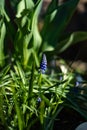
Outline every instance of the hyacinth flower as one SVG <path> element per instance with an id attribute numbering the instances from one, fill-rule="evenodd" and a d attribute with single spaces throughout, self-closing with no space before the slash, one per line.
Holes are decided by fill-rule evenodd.
<path id="1" fill-rule="evenodd" d="M 40 64 L 40 73 L 38 83 L 40 87 L 41 82 L 42 74 L 45 74 L 47 67 L 47 59 L 45 54 L 43 54 L 42 57 Z"/>
<path id="2" fill-rule="evenodd" d="M 42 57 L 40 65 L 40 72 L 43 74 L 45 74 L 47 67 L 47 59 L 45 54 L 43 54 Z"/>
<path id="3" fill-rule="evenodd" d="M 38 80 L 39 92 L 39 98 L 36 100 L 39 102 L 41 102 L 41 86 L 42 74 L 45 74 L 47 67 L 47 61 L 45 53 L 44 55 L 43 53 L 42 58 L 40 64 L 40 74 Z"/>

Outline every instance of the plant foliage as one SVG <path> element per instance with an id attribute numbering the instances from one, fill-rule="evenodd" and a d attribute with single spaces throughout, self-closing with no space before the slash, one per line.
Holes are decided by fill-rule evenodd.
<path id="1" fill-rule="evenodd" d="M 67 106 L 73 109 L 78 112 L 87 120 L 87 106 L 86 102 L 87 94 L 87 82 L 83 80 L 81 83 L 75 79 L 77 78 L 75 73 L 67 69 L 67 73 L 61 70 L 62 71 L 57 70 L 54 74 L 52 74 L 49 66 L 46 75 L 45 72 L 47 68 L 47 62 L 45 54 L 43 59 L 42 57 L 42 61 L 40 64 L 41 55 L 44 53 L 48 54 L 48 57 L 56 55 L 62 52 L 72 45 L 81 42 L 79 41 L 87 40 L 87 32 L 74 32 L 68 35 L 62 39 L 62 34 L 64 37 L 64 31 L 70 20 L 78 4 L 79 0 L 69 0 L 64 3 L 60 5 L 57 0 L 52 0 L 48 7 L 46 11 L 42 29 L 39 30 L 38 26 L 40 14 L 43 2 L 43 0 L 23 0 L 19 1 L 15 0 L 12 1 L 8 0 L 9 1 L 0 0 L 0 59 L 0 68 L 1 66 L 0 75 L 0 128 L 12 130 L 18 130 L 16 129 L 22 130 L 26 129 L 27 130 L 31 130 L 35 129 L 35 125 L 39 124 L 38 130 L 52 130 L 55 121 L 62 109 Z M 79 82 L 78 88 L 76 85 L 76 82 Z M 41 73 L 43 68 L 45 73 Z M 39 66 L 41 70 L 39 71 Z M 79 104 L 83 103 L 83 105 Z"/>

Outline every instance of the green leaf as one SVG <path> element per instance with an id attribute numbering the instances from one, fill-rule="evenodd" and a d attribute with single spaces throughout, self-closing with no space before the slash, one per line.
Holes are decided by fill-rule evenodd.
<path id="1" fill-rule="evenodd" d="M 22 56 L 21 57 L 22 60 L 21 60 L 24 66 L 26 67 L 28 63 L 31 63 L 32 59 L 32 52 L 36 51 L 34 52 L 36 53 L 35 58 L 36 63 L 38 66 L 38 60 L 37 60 L 38 58 L 36 56 L 38 52 L 39 48 L 41 44 L 41 37 L 38 30 L 38 18 L 40 11 L 42 3 L 42 1 L 40 1 L 42 0 L 38 1 L 34 7 L 33 6 L 32 4 L 32 9 L 29 9 L 31 8 L 27 6 L 26 8 L 25 6 L 23 11 L 22 9 L 21 16 L 20 18 L 16 18 L 16 22 L 18 26 L 18 30 L 15 38 L 15 48 L 18 54 Z M 30 2 L 28 1 L 26 0 L 26 2 Z M 31 62 L 30 60 L 31 58 Z"/>
<path id="2" fill-rule="evenodd" d="M 45 102 L 43 101 L 41 101 L 39 109 L 40 109 L 40 122 L 42 126 L 44 122 L 44 116 L 45 106 Z"/>
<path id="3" fill-rule="evenodd" d="M 17 8 L 17 12 L 16 16 L 19 17 L 23 16 L 22 15 L 22 13 L 24 10 L 24 9 L 28 10 L 26 9 L 31 10 L 34 8 L 34 4 L 32 0 L 21 0 L 18 5 Z"/>
<path id="4" fill-rule="evenodd" d="M 86 40 L 87 40 L 87 32 L 83 32 L 79 31 L 80 32 L 74 32 L 69 35 L 63 40 L 58 43 L 53 51 L 48 51 L 44 52 L 48 54 L 46 55 L 50 55 L 50 56 L 54 54 L 58 54 L 63 52 L 64 51 L 69 47 L 72 45 L 77 44 L 78 43 L 79 45 L 79 42 Z"/>
<path id="5" fill-rule="evenodd" d="M 25 4 L 24 0 L 21 0 L 18 5 L 17 8 L 17 12 L 16 17 L 21 17 L 21 13 L 25 8 Z"/>
<path id="6" fill-rule="evenodd" d="M 56 46 L 56 42 L 57 44 L 63 32 L 70 20 L 70 19 L 72 16 L 76 8 L 79 1 L 80 0 L 70 0 L 68 1 L 63 4 L 59 6 L 55 9 L 53 9 L 55 10 L 51 12 L 53 13 L 48 14 L 46 17 L 47 20 L 45 21 L 49 20 L 49 22 L 47 23 L 45 22 L 44 26 L 41 33 L 43 38 L 43 43 L 46 44 L 50 45 L 54 47 Z"/>
<path id="7" fill-rule="evenodd" d="M 32 95 L 33 89 L 34 78 L 35 66 L 35 62 L 33 62 L 31 73 L 31 77 L 29 82 L 29 86 L 28 99 L 28 105 L 30 103 L 30 99 Z"/>
<path id="8" fill-rule="evenodd" d="M 60 53 L 64 51 L 71 45 L 73 45 L 82 41 L 87 40 L 87 32 L 73 32 L 72 34 L 68 36 L 65 40 L 59 42 L 55 49 L 55 52 L 56 50 L 59 54 Z"/>
<path id="9" fill-rule="evenodd" d="M 31 30 L 33 34 L 33 39 L 34 49 L 38 51 L 39 48 L 41 44 L 41 37 L 38 30 L 38 18 L 41 8 L 42 4 L 42 0 L 40 0 L 37 4 L 35 8 L 35 12 L 34 13 L 32 22 L 32 26 Z"/>
<path id="10" fill-rule="evenodd" d="M 22 113 L 23 114 L 20 108 L 19 103 L 17 99 L 17 97 L 16 90 L 15 90 L 17 85 L 15 81 L 15 84 L 12 86 L 13 98 L 15 108 L 17 117 L 18 119 L 18 124 L 19 130 L 23 130 L 24 124 L 23 117 Z M 10 71 L 11 73 L 12 78 L 15 79 L 15 75 L 13 71 Z M 15 87 L 14 88 L 14 86 L 15 86 Z"/>
<path id="11" fill-rule="evenodd" d="M 52 0 L 47 9 L 47 12 L 45 13 L 49 14 L 51 13 L 57 8 L 58 4 L 58 0 Z M 48 15 L 50 16 L 52 15 Z"/>
<path id="12" fill-rule="evenodd" d="M 4 6 L 5 2 L 4 0 L 0 0 L 0 11 L 4 10 Z"/>
<path id="13" fill-rule="evenodd" d="M 26 84 L 25 80 L 26 82 L 25 75 L 23 69 L 22 69 L 20 64 L 18 63 L 20 62 L 16 62 L 18 71 L 19 72 L 19 76 L 21 77 L 21 79 L 24 86 Z"/>
<path id="14" fill-rule="evenodd" d="M 28 9 L 32 9 L 34 7 L 34 3 L 33 0 L 25 0 L 25 7 Z"/>
<path id="15" fill-rule="evenodd" d="M 4 64 L 4 57 L 5 59 L 4 54 L 4 42 L 6 31 L 5 23 L 3 21 L 2 24 L 0 20 L 1 27 L 0 32 L 0 66 L 3 66 Z"/>
<path id="16" fill-rule="evenodd" d="M 86 110 L 87 106 L 86 105 L 85 109 L 81 109 L 80 105 L 74 100 L 76 98 L 68 97 L 67 96 L 67 100 L 68 100 L 66 104 L 69 108 L 70 107 L 78 112 L 87 120 L 87 108 Z M 86 102 L 81 101 L 84 103 Z M 69 104 L 68 102 L 69 100 Z M 84 104 L 83 103 L 83 105 L 84 105 Z"/>
<path id="17" fill-rule="evenodd" d="M 2 93 L 3 93 L 3 89 L 1 87 L 0 90 L 0 119 L 4 126 L 6 126 L 6 123 L 4 114 L 3 107 L 4 101 L 4 97 Z"/>
<path id="18" fill-rule="evenodd" d="M 54 121 L 63 108 L 63 106 L 61 105 L 54 114 L 51 118 L 51 119 L 48 124 L 47 123 L 46 130 L 47 130 L 51 129 L 52 125 L 54 122 Z"/>

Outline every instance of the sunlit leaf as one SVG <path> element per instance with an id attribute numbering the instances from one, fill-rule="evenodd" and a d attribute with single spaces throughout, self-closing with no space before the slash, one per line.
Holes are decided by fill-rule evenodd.
<path id="1" fill-rule="evenodd" d="M 68 36 L 65 40 L 59 42 L 55 49 L 58 53 L 60 53 L 67 49 L 70 45 L 73 45 L 82 41 L 87 40 L 87 32 L 73 32 L 72 34 Z"/>
<path id="2" fill-rule="evenodd" d="M 2 21 L 0 32 L 0 66 L 3 66 L 4 64 L 5 57 L 4 56 L 4 42 L 6 31 L 5 23 L 3 22 Z"/>

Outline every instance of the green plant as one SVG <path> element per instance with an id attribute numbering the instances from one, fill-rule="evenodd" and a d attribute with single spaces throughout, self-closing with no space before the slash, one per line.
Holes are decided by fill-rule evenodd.
<path id="1" fill-rule="evenodd" d="M 62 52 L 66 49 L 71 45 L 87 39 L 87 32 L 74 32 L 71 34 L 69 34 L 65 37 L 63 32 L 69 22 L 70 19 L 74 12 L 79 0 L 70 0 L 61 5 L 57 5 L 57 0 L 52 0 L 46 12 L 43 28 L 39 32 L 38 25 L 38 18 L 42 5 L 43 0 L 36 0 L 36 3 L 32 0 L 26 0 L 16 1 L 10 1 L 13 9 L 16 13 L 11 17 L 11 13 L 9 11 L 6 1 L 0 0 L 0 28 L 1 26 L 0 35 L 0 66 L 2 67 L 0 73 L 0 128 L 2 124 L 3 129 L 15 130 L 16 129 L 22 130 L 26 129 L 27 130 L 31 129 L 33 130 L 38 123 L 39 123 L 38 129 L 48 130 L 52 130 L 56 118 L 63 108 L 66 106 L 76 110 L 87 120 L 87 106 L 86 102 L 87 92 L 86 85 L 87 85 L 86 81 L 84 86 L 84 82 L 80 85 L 84 87 L 78 87 L 79 92 L 75 93 L 73 90 L 76 81 L 76 77 L 75 73 L 68 70 L 66 75 L 63 71 L 55 72 L 53 76 L 49 71 L 49 66 L 47 74 L 40 73 L 45 71 L 47 63 L 45 58 L 45 65 L 41 64 L 40 63 L 40 59 L 43 52 L 47 54 L 48 57 Z M 40 65 L 41 70 L 45 66 L 44 71 L 37 72 Z M 9 49 L 8 43 L 13 46 L 13 50 Z M 80 105 L 80 102 L 83 102 L 83 106 Z M 17 4 L 17 9 L 16 11 L 15 4 Z M 9 58 L 11 62 L 7 62 Z M 62 80 L 60 80 L 60 76 L 62 76 Z M 11 11 L 11 5 L 10 8 Z"/>
<path id="2" fill-rule="evenodd" d="M 1 0 L 0 3 L 0 9 L 1 9 L 0 13 L 1 17 L 0 24 L 1 28 L 0 39 L 0 65 L 3 66 L 5 62 L 6 56 L 12 55 L 16 60 L 20 60 L 20 61 L 25 68 L 32 63 L 33 56 L 34 58 L 37 66 L 39 66 L 39 60 L 38 58 L 42 52 L 47 51 L 45 52 L 49 55 L 48 56 L 57 54 L 62 52 L 70 46 L 70 45 L 75 44 L 87 39 L 87 32 L 74 32 L 70 34 L 67 34 L 67 36 L 63 33 L 71 18 L 76 8 L 79 1 L 80 0 L 71 0 L 66 2 L 61 5 L 58 5 L 58 1 L 56 0 L 52 0 L 48 7 L 44 20 L 44 24 L 41 30 L 42 31 L 39 31 L 38 26 L 38 19 L 42 5 L 43 0 L 38 0 L 35 2 L 32 0 L 22 0 L 18 2 L 14 1 L 10 3 L 10 1 L 9 0 L 6 4 L 5 1 Z M 11 47 L 9 51 L 9 47 L 12 46 L 13 46 L 13 51 L 10 50 L 12 49 Z M 17 5 L 16 9 L 15 9 L 15 4 Z M 8 10 L 8 4 L 10 5 Z M 11 7 L 11 5 L 14 5 L 14 6 Z M 13 8 L 13 12 L 11 10 Z M 8 43 L 9 41 L 9 45 L 8 47 Z M 5 52 L 4 50 L 6 50 L 6 53 Z M 14 11 L 16 12 L 14 13 L 13 13 Z M 4 41 L 5 39 L 5 43 Z"/>
<path id="3" fill-rule="evenodd" d="M 20 130 L 27 129 L 25 130 L 34 129 L 35 124 L 37 125 L 39 122 L 39 126 L 38 129 L 50 130 L 53 129 L 53 125 L 57 116 L 65 106 L 70 107 L 75 110 L 78 111 L 87 121 L 87 112 L 86 114 L 87 108 L 85 103 L 86 101 L 87 93 L 86 86 L 86 82 L 84 87 L 78 87 L 78 88 L 78 92 L 76 93 L 73 89 L 77 89 L 75 86 L 74 88 L 75 82 L 75 77 L 76 77 L 74 73 L 67 73 L 67 75 L 62 75 L 62 80 L 59 79 L 58 76 L 60 77 L 60 74 L 56 74 L 54 78 L 48 75 L 46 75 L 39 73 L 35 70 L 35 65 L 32 66 L 32 70 L 28 71 L 29 72 L 24 72 L 20 64 L 18 62 L 13 66 L 13 70 L 11 70 L 10 66 L 7 66 L 0 74 L 0 101 L 0 121 L 2 124 L 4 129 L 13 129 L 11 130 L 18 129 Z M 80 105 L 80 102 L 83 102 L 83 106 Z"/>

